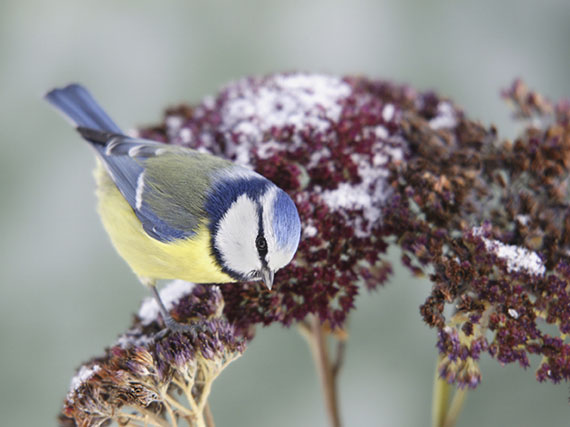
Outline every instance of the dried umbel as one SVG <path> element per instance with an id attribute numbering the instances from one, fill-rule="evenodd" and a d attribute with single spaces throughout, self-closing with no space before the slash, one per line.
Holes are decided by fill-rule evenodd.
<path id="1" fill-rule="evenodd" d="M 518 105 L 517 115 L 540 114 L 534 122 L 528 123 L 523 135 L 513 143 L 496 141 L 494 129 L 486 130 L 462 117 L 454 128 L 431 133 L 424 121 L 413 116 L 407 125 L 410 135 L 424 135 L 421 150 L 435 150 L 437 154 L 409 160 L 399 174 L 401 199 L 390 221 L 406 229 L 400 242 L 408 254 L 407 261 L 414 258 L 420 263 L 412 267 L 422 271 L 426 265 L 434 266 L 430 278 L 434 284 L 431 294 L 421 309 L 425 322 L 439 329 L 438 347 L 443 356 L 439 372 L 448 380 L 475 388 L 481 377 L 476 361 L 484 351 L 502 363 L 518 362 L 523 367 L 529 366 L 529 354 L 538 354 L 544 356 L 537 372 L 537 379 L 556 382 L 570 379 L 570 345 L 564 342 L 570 319 L 570 284 L 566 272 L 568 268 L 569 209 L 567 188 L 570 147 L 569 109 L 563 104 L 554 109 L 539 96 L 530 92 L 518 81 L 506 94 Z M 556 337 L 544 331 L 547 323 L 555 326 L 559 331 Z M 447 303 L 454 308 L 450 319 L 443 315 Z M 407 215 L 401 214 L 412 205 L 418 210 Z"/>
<path id="2" fill-rule="evenodd" d="M 163 125 L 139 131 L 142 136 L 205 150 L 254 168 L 290 193 L 299 208 L 304 233 L 296 260 L 276 277 L 276 293 L 265 292 L 256 284 L 222 285 L 226 314 L 245 335 L 252 325 L 301 321 L 311 312 L 332 327 L 343 327 L 361 283 L 372 289 L 386 282 L 392 268 L 382 257 L 388 245 L 395 242 L 403 249 L 402 262 L 418 275 L 431 271 L 432 292 L 420 309 L 426 324 L 439 329 L 438 348 L 442 354 L 441 373 L 447 380 L 474 387 L 480 380 L 477 361 L 484 351 L 504 364 L 515 361 L 528 367 L 528 353 L 544 356 L 536 376 L 541 380 L 569 379 L 570 347 L 564 340 L 570 324 L 568 272 L 570 233 L 570 214 L 567 185 L 570 162 L 569 103 L 554 106 L 518 81 L 504 95 L 515 105 L 517 117 L 532 119 L 516 142 L 499 142 L 496 130 L 468 119 L 453 103 L 429 92 L 419 93 L 409 87 L 365 79 L 293 73 L 239 80 L 195 107 L 182 106 L 168 110 Z M 548 323 L 558 327 L 558 337 L 542 332 L 541 325 Z M 445 305 L 453 307 L 451 316 L 444 316 Z"/>
<path id="3" fill-rule="evenodd" d="M 73 380 L 60 419 L 61 425 L 98 426 L 114 421 L 121 425 L 136 425 L 161 426 L 176 425 L 178 420 L 185 420 L 189 425 L 205 426 L 204 413 L 212 383 L 224 368 L 243 353 L 245 347 L 242 339 L 235 336 L 234 329 L 221 315 L 222 301 L 219 289 L 180 282 L 173 282 L 160 293 L 176 318 L 182 322 L 196 322 L 200 329 L 196 335 L 164 332 L 155 301 L 149 299 L 143 304 L 132 328 L 117 341 L 102 357 L 96 358 L 81 366 Z"/>
<path id="4" fill-rule="evenodd" d="M 390 169 L 402 161 L 408 148 L 399 128 L 402 111 L 413 103 L 413 92 L 384 83 L 375 83 L 314 74 L 281 74 L 260 78 L 248 78 L 227 86 L 215 99 L 210 98 L 194 108 L 184 106 L 169 110 L 162 126 L 140 131 L 141 136 L 209 151 L 255 169 L 289 193 L 297 205 L 303 226 L 303 234 L 298 252 L 292 264 L 276 275 L 276 292 L 264 292 L 257 284 L 227 285 L 222 287 L 228 316 L 244 332 L 253 324 L 278 322 L 288 325 L 313 313 L 334 327 L 342 326 L 347 314 L 353 308 L 359 280 L 372 288 L 384 283 L 391 270 L 389 264 L 380 258 L 387 248 L 382 220 L 382 210 L 392 195 L 389 181 Z"/>

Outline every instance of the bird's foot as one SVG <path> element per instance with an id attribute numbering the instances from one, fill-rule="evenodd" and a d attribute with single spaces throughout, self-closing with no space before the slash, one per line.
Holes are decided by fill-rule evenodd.
<path id="1" fill-rule="evenodd" d="M 175 320 L 170 316 L 169 316 L 164 319 L 165 326 L 167 326 L 153 337 L 156 339 L 160 339 L 167 335 L 167 334 L 171 332 L 178 333 L 187 334 L 191 336 L 195 339 L 197 338 L 199 333 L 206 331 L 205 325 L 198 323 L 186 324 L 180 323 Z"/>
<path id="2" fill-rule="evenodd" d="M 168 317 L 165 321 L 166 326 L 170 331 L 175 332 L 189 334 L 195 338 L 198 334 L 200 327 L 196 324 L 185 324 L 175 321 L 172 317 Z"/>

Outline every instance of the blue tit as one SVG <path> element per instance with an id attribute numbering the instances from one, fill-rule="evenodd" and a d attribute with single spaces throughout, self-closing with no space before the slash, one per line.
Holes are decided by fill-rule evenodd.
<path id="1" fill-rule="evenodd" d="M 294 202 L 285 192 L 267 179 L 251 170 L 215 156 L 190 149 L 132 137 L 125 135 L 103 110 L 85 88 L 76 83 L 62 88 L 53 89 L 45 96 L 46 100 L 71 120 L 80 134 L 95 151 L 98 160 L 95 172 L 97 185 L 98 209 L 104 226 L 114 246 L 141 281 L 152 290 L 167 325 L 172 329 L 179 329 L 179 325 L 169 316 L 156 289 L 157 279 L 178 279 L 198 283 L 221 283 L 260 280 L 271 290 L 275 272 L 288 264 L 292 259 L 299 244 L 301 229 L 300 220 Z"/>

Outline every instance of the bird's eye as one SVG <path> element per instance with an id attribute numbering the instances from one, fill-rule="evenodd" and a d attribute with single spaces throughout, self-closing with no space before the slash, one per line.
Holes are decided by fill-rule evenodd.
<path id="1" fill-rule="evenodd" d="M 267 243 L 264 237 L 260 235 L 256 239 L 256 246 L 259 253 L 263 256 L 267 253 Z"/>

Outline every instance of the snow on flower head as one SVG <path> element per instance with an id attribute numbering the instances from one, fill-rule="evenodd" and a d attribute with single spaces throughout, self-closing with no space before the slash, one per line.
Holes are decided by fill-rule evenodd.
<path id="1" fill-rule="evenodd" d="M 294 261 L 276 276 L 277 293 L 266 294 L 251 284 L 222 286 L 227 312 L 242 319 L 245 331 L 249 323 L 278 321 L 288 324 L 316 311 L 333 325 L 341 325 L 357 293 L 357 283 L 361 280 L 373 287 L 383 282 L 390 271 L 389 264 L 379 258 L 387 247 L 382 238 L 383 210 L 394 195 L 389 183 L 393 168 L 405 161 L 408 146 L 399 126 L 404 111 L 413 105 L 414 92 L 400 86 L 321 74 L 301 73 L 286 73 L 259 77 L 248 77 L 226 85 L 216 97 L 209 97 L 194 108 L 183 107 L 168 111 L 163 130 L 157 128 L 142 130 L 142 135 L 204 150 L 252 168 L 274 182 L 291 196 L 299 211 L 303 226 L 303 238 Z M 257 295 L 255 304 L 241 303 L 249 295 Z M 189 144 L 187 135 L 193 135 Z"/>
<path id="2" fill-rule="evenodd" d="M 508 270 L 511 271 L 524 271 L 530 274 L 542 276 L 546 270 L 543 262 L 536 253 L 520 246 L 514 245 L 508 245 L 497 240 L 484 237 L 484 231 L 482 227 L 475 227 L 472 231 L 473 235 L 481 237 L 487 251 L 495 255 L 499 258 L 506 261 Z"/>

